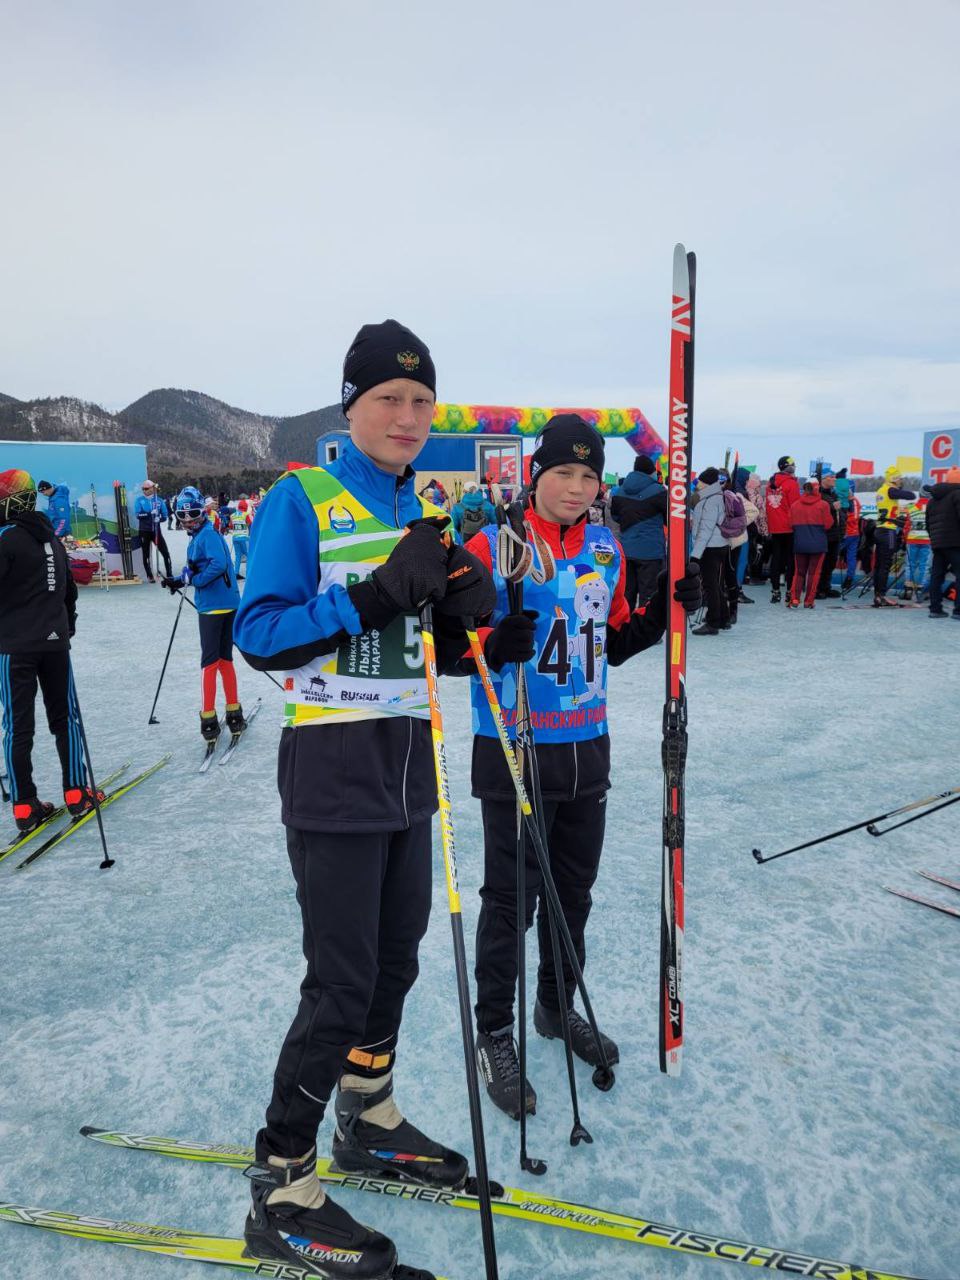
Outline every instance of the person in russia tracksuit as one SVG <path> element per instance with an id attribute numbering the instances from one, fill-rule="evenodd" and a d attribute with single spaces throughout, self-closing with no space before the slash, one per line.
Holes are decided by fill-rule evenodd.
<path id="1" fill-rule="evenodd" d="M 820 579 L 821 567 L 828 548 L 828 532 L 835 524 L 835 516 L 830 506 L 820 495 L 820 487 L 816 480 L 809 480 L 804 483 L 800 498 L 790 507 L 789 514 L 793 532 L 794 575 L 790 588 L 787 604 L 789 608 L 799 608 L 802 595 L 804 608 L 813 609 Z"/>
<path id="2" fill-rule="evenodd" d="M 604 471 L 604 445 L 599 433 L 575 414 L 560 414 L 549 420 L 531 460 L 531 493 L 523 515 L 528 540 L 546 542 L 555 563 L 555 573 L 540 585 L 531 577 L 524 584 L 523 612 L 513 614 L 497 554 L 498 531 L 490 527 L 477 534 L 466 547 L 493 572 L 498 602 L 487 627 L 479 632 L 510 736 L 515 738 L 517 713 L 516 663 L 524 663 L 542 792 L 550 865 L 580 966 L 585 961 L 585 933 L 603 842 L 611 757 L 606 719 L 607 663 L 617 666 L 662 639 L 666 621 L 667 575 L 662 574 L 643 609 L 631 609 L 625 597 L 627 571 L 623 549 L 606 527 L 589 523 L 586 515 L 598 491 Z M 514 788 L 479 676 L 471 675 L 474 732 L 471 790 L 481 801 L 484 836 L 484 879 L 476 941 L 478 1064 L 492 1101 L 515 1119 L 520 1115 L 520 1077 L 513 1032 L 517 961 L 517 804 Z M 584 1019 L 573 1010 L 574 975 L 565 957 L 562 975 L 555 971 L 545 906 L 541 901 L 538 922 L 540 960 L 534 1021 L 539 1032 L 551 1038 L 561 1036 L 561 1000 L 569 1010 L 573 1051 L 586 1061 L 599 1064 L 596 1045 Z M 531 925 L 542 882 L 534 850 L 528 842 L 526 858 L 526 929 Z M 700 606 L 699 569 L 692 568 L 677 584 L 676 597 L 688 612 Z M 528 1112 L 535 1108 L 535 1092 L 526 1080 L 523 1101 Z M 608 1063 L 618 1061 L 618 1046 L 604 1036 Z"/>
<path id="3" fill-rule="evenodd" d="M 61 764 L 64 802 L 72 815 L 78 816 L 93 806 L 93 792 L 87 787 L 79 716 L 70 663 L 70 640 L 75 631 L 77 591 L 64 550 L 47 515 L 35 510 L 36 490 L 30 473 L 17 469 L 0 473 L 0 701 L 3 707 L 3 746 L 15 821 L 20 833 L 28 833 L 53 813 L 53 803 L 39 801 L 32 773 L 32 751 L 35 728 L 35 701 L 38 684 L 42 693 L 49 729 L 54 736 Z"/>
<path id="4" fill-rule="evenodd" d="M 420 607 L 432 602 L 438 671 L 455 670 L 468 646 L 460 610 L 468 617 L 488 615 L 495 601 L 491 576 L 463 547 L 447 548 L 449 517 L 418 494 L 412 463 L 427 440 L 435 406 L 436 374 L 428 346 L 394 319 L 362 327 L 343 361 L 342 401 L 351 436 L 334 462 L 283 475 L 264 497 L 253 523 L 245 595 L 237 617 L 237 643 L 250 666 L 283 673 L 286 700 L 278 763 L 281 818 L 302 917 L 307 972 L 300 990 L 300 1003 L 280 1052 L 263 1128 L 257 1134 L 251 1210 L 245 1229 L 248 1250 L 334 1280 L 392 1277 L 397 1252 L 389 1238 L 357 1222 L 326 1194 L 316 1175 L 317 1136 L 328 1106 L 335 1111 L 334 1156 L 339 1169 L 381 1178 L 397 1175 L 438 1188 L 462 1188 L 468 1174 L 467 1158 L 426 1136 L 404 1117 L 394 1096 L 393 1073 L 405 1000 L 417 977 L 419 946 L 428 924 L 432 892 L 432 817 L 438 806 Z M 449 1063 L 421 1060 L 420 1071 L 448 1071 Z"/>
<path id="5" fill-rule="evenodd" d="M 233 658 L 233 626 L 240 599 L 227 545 L 206 514 L 203 496 L 191 485 L 178 494 L 175 505 L 178 522 L 188 532 L 189 540 L 186 565 L 178 576 L 165 576 L 161 583 L 174 594 L 189 585 L 193 586 L 201 640 L 201 734 L 206 741 L 215 742 L 221 731 L 216 708 L 217 678 L 219 674 L 226 703 L 225 722 L 230 733 L 239 733 L 245 726 Z"/>
<path id="6" fill-rule="evenodd" d="M 62 539 L 69 536 L 72 530 L 71 521 L 71 509 L 69 489 L 66 484 L 55 485 L 45 480 L 41 480 L 36 487 L 38 492 L 48 500 L 47 514 L 56 536 Z"/>
<path id="7" fill-rule="evenodd" d="M 151 545 L 156 544 L 158 555 L 163 558 L 165 575 L 169 578 L 173 573 L 171 559 L 162 530 L 162 523 L 167 520 L 169 514 L 166 502 L 160 496 L 153 481 L 146 479 L 142 485 L 142 494 L 137 497 L 134 510 L 138 523 L 138 531 L 145 574 L 149 582 L 155 582 L 150 556 Z"/>

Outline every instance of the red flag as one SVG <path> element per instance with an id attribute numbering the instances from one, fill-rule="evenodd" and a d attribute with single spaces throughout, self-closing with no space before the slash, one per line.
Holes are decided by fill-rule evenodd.
<path id="1" fill-rule="evenodd" d="M 871 475 L 875 474 L 873 461 L 852 458 L 849 470 L 851 475 Z"/>

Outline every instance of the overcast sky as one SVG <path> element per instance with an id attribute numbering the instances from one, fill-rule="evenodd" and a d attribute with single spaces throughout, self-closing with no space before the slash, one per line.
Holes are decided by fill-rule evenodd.
<path id="1" fill-rule="evenodd" d="M 922 429 L 960 423 L 960 270 L 957 257 L 960 6 L 952 0 L 799 0 L 583 1 L 201 0 L 155 4 L 0 0 L 0 141 L 4 178 L 0 224 L 0 390 L 21 398 L 69 393 L 118 408 L 156 386 L 190 387 L 261 413 L 298 413 L 337 399 L 343 353 L 360 323 L 395 315 L 432 346 L 442 400 L 507 404 L 637 405 L 664 430 L 672 247 L 679 239 L 699 254 L 695 464 L 704 466 L 730 445 L 766 470 L 781 452 L 842 462 L 919 452 Z"/>

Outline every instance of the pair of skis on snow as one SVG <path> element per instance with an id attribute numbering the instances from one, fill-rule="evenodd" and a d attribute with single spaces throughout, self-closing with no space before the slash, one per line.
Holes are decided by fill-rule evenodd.
<path id="1" fill-rule="evenodd" d="M 249 713 L 246 717 L 244 728 L 237 732 L 231 732 L 228 744 L 219 761 L 219 766 L 224 766 L 230 761 L 238 746 L 241 739 L 261 709 L 263 699 L 258 699 Z M 202 774 L 206 773 L 210 768 L 213 762 L 219 737 L 207 743 L 202 761 L 198 771 Z"/>
<path id="2" fill-rule="evenodd" d="M 541 1224 L 699 1258 L 735 1263 L 826 1280 L 912 1280 L 903 1275 L 825 1259 L 796 1250 L 786 1250 L 674 1226 L 491 1184 L 493 1213 L 522 1222 Z M 245 1256 L 243 1239 L 216 1236 L 168 1227 L 30 1207 L 0 1200 L 0 1219 L 97 1242 L 111 1243 L 140 1251 L 211 1263 L 278 1280 L 308 1280 L 308 1272 L 295 1264 L 265 1261 Z M 254 1161 L 254 1151 L 245 1147 L 189 1141 L 86 1127 L 80 1133 L 107 1145 L 202 1163 L 244 1169 Z M 327 1159 L 317 1161 L 318 1178 L 328 1185 L 440 1207 L 478 1211 L 480 1201 L 475 1193 L 438 1190 L 415 1183 L 341 1172 Z M 443 1280 L 429 1272 L 401 1266 L 394 1270 L 393 1280 Z M 584 1280 L 597 1280 L 597 1271 L 584 1272 Z M 18 1274 L 17 1261 L 11 1260 L 10 1276 Z"/>
<path id="3" fill-rule="evenodd" d="M 51 835 L 16 866 L 16 870 L 24 869 L 74 834 L 77 830 L 96 817 L 96 808 L 91 808 L 81 815 L 70 820 L 67 825 Z M 144 782 L 167 764 L 171 757 L 167 754 L 151 766 L 106 794 L 105 798 L 100 804 L 101 812 Z M 0 863 L 50 828 L 68 813 L 66 807 L 61 805 L 39 824 L 0 851 Z M 129 761 L 103 780 L 103 786 L 107 787 L 123 775 L 129 767 Z"/>
<path id="4" fill-rule="evenodd" d="M 884 885 L 883 888 L 888 892 L 946 914 L 956 917 L 960 917 L 960 910 L 956 906 L 923 897 L 906 890 Z M 916 873 L 933 882 L 956 891 L 960 893 L 960 882 L 949 879 L 926 871 L 921 870 Z"/>

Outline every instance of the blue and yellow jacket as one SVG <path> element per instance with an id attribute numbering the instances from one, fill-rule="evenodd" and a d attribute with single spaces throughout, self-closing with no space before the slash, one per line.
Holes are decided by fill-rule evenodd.
<path id="1" fill-rule="evenodd" d="M 430 720 L 404 714 L 349 720 L 333 717 L 282 730 L 277 768 L 284 824 L 298 829 L 334 832 L 369 832 L 401 830 L 428 819 L 437 807 Z M 321 577 L 318 515 L 296 473 L 288 473 L 271 488 L 259 506 L 253 525 L 244 597 L 235 622 L 234 638 L 245 660 L 256 669 L 285 672 L 285 680 L 323 656 L 356 647 L 352 638 L 366 634 L 344 583 Z M 402 477 L 382 470 L 349 441 L 338 459 L 316 470 L 334 478 L 377 522 L 398 530 L 424 514 L 411 468 Z M 435 617 L 438 670 L 456 670 L 467 645 L 463 630 Z M 317 676 L 317 689 L 323 689 L 324 676 Z"/>
<path id="2" fill-rule="evenodd" d="M 184 580 L 190 582 L 195 589 L 194 601 L 201 614 L 223 613 L 237 610 L 240 604 L 240 595 L 235 581 L 232 558 L 223 538 L 206 518 L 201 526 L 190 534 Z"/>

